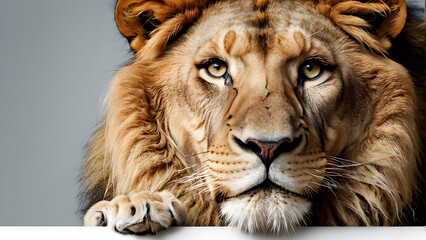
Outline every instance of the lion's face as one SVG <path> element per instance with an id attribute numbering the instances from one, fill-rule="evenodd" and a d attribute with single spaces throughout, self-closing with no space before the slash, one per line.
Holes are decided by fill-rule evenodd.
<path id="1" fill-rule="evenodd" d="M 161 72 L 167 99 L 167 126 L 173 139 L 194 166 L 195 176 L 205 180 L 209 190 L 221 206 L 221 212 L 230 223 L 249 230 L 270 228 L 279 229 L 303 222 L 311 207 L 311 202 L 323 183 L 327 162 L 327 155 L 336 156 L 357 137 L 363 119 L 368 113 L 362 88 L 356 77 L 356 64 L 350 57 L 359 48 L 328 20 L 310 7 L 298 2 L 284 3 L 271 2 L 266 11 L 254 9 L 250 1 L 234 1 L 210 7 L 196 25 L 189 30 L 176 45 L 171 47 L 164 59 L 164 67 Z"/>

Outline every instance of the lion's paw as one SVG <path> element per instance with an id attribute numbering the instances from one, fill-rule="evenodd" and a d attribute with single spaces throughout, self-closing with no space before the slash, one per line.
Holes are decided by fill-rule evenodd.
<path id="1" fill-rule="evenodd" d="M 84 216 L 84 226 L 108 226 L 112 227 L 117 231 L 123 233 L 135 233 L 139 234 L 148 233 L 154 233 L 169 228 L 172 224 L 183 225 L 186 219 L 186 210 L 180 201 L 172 194 L 168 192 L 158 192 L 154 193 L 143 191 L 126 196 L 122 195 L 116 197 L 110 201 L 101 201 L 92 206 Z"/>

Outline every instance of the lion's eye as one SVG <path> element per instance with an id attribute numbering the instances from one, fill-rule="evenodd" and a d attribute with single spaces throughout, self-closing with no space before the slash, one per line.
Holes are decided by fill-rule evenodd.
<path id="1" fill-rule="evenodd" d="M 204 70 L 205 68 L 206 73 L 215 78 L 219 78 L 224 77 L 227 72 L 228 68 L 227 64 L 224 62 L 218 59 L 210 59 L 205 65 Z"/>
<path id="2" fill-rule="evenodd" d="M 324 70 L 322 66 L 318 63 L 314 61 L 310 61 L 303 63 L 300 68 L 300 73 L 303 80 L 314 80 L 318 78 L 323 74 Z"/>

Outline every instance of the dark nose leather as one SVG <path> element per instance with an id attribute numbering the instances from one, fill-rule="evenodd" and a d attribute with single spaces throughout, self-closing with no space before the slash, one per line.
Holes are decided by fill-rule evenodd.
<path id="1" fill-rule="evenodd" d="M 265 142 L 253 139 L 250 139 L 246 141 L 246 145 L 255 152 L 258 153 L 260 152 L 260 155 L 263 161 L 271 162 L 276 156 L 276 152 L 282 144 L 287 144 L 291 142 L 290 139 L 286 138 L 278 142 Z"/>
<path id="2" fill-rule="evenodd" d="M 300 144 L 302 140 L 302 136 L 299 137 L 292 140 L 289 138 L 284 138 L 280 140 L 275 142 L 267 141 L 263 141 L 255 139 L 249 139 L 244 143 L 238 138 L 234 137 L 234 140 L 244 149 L 252 152 L 256 154 L 261 158 L 263 162 L 268 168 L 272 161 L 276 158 L 283 153 L 289 152 L 293 150 Z"/>

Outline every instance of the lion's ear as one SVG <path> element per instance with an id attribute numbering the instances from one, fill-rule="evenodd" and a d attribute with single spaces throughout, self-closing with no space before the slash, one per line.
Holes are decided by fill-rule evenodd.
<path id="1" fill-rule="evenodd" d="M 394 38 L 400 33 L 404 26 L 407 15 L 406 5 L 404 0 L 371 0 L 367 1 L 363 0 L 319 0 L 317 8 L 345 31 L 360 42 L 372 49 L 378 52 L 384 52 L 391 47 L 390 38 Z"/>
<path id="2" fill-rule="evenodd" d="M 171 37 L 175 36 L 186 26 L 194 21 L 199 15 L 199 9 L 197 6 L 202 4 L 206 1 L 164 0 L 118 0 L 115 9 L 115 17 L 116 23 L 120 31 L 128 40 L 130 46 L 134 52 L 138 52 L 142 49 L 146 49 L 150 51 L 143 53 L 149 55 L 157 55 L 164 49 Z"/>

